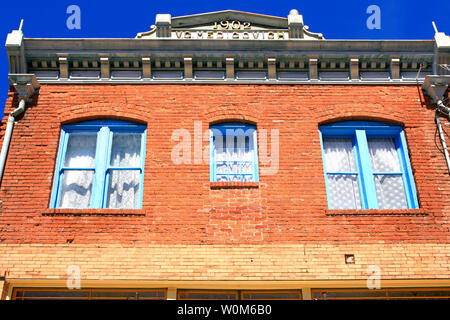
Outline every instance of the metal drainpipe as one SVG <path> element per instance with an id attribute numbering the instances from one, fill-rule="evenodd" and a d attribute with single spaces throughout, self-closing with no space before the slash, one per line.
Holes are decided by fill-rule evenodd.
<path id="1" fill-rule="evenodd" d="M 435 119 L 438 129 L 441 142 L 441 143 L 443 147 L 445 157 L 450 175 L 450 159 L 448 150 L 443 132 L 439 114 L 440 114 L 439 107 L 447 112 L 448 108 L 444 106 L 441 100 L 437 101 L 438 109 L 436 109 L 435 115 Z M 449 114 L 446 115 L 449 116 Z"/>
<path id="2" fill-rule="evenodd" d="M 3 175 L 6 159 L 8 151 L 11 138 L 12 131 L 14 126 L 15 118 L 19 115 L 24 112 L 25 108 L 25 100 L 21 99 L 19 103 L 19 107 L 15 109 L 15 110 L 11 112 L 8 118 L 7 125 L 5 132 L 4 138 L 0 155 L 0 183 L 1 183 Z"/>

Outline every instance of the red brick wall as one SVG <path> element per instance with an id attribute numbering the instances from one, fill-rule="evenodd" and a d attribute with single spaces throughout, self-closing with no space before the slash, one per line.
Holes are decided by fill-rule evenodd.
<path id="1" fill-rule="evenodd" d="M 450 180 L 438 140 L 435 136 L 434 111 L 416 86 L 406 85 L 385 86 L 375 85 L 42 85 L 40 92 L 15 125 L 4 175 L 0 190 L 0 243 L 150 244 L 293 243 L 389 243 L 398 242 L 423 243 L 446 242 L 450 240 L 448 229 Z M 48 210 L 61 123 L 99 118 L 113 118 L 145 122 L 148 128 L 144 186 L 143 209 L 136 212 L 124 211 L 122 215 L 106 210 Z M 318 129 L 318 124 L 341 119 L 380 120 L 404 124 L 421 210 L 387 211 L 355 211 L 345 215 L 334 215 L 328 210 Z M 261 175 L 259 186 L 248 188 L 211 188 L 209 182 L 209 163 L 173 165 L 170 152 L 177 142 L 171 141 L 172 131 L 183 128 L 194 134 L 194 121 L 202 121 L 204 131 L 212 121 L 238 119 L 257 123 L 258 129 L 279 129 L 279 172 L 274 175 Z M 10 93 L 4 112 L 9 112 L 18 105 L 17 97 Z M 7 122 L 5 116 L 0 131 L 1 139 Z M 210 144 L 205 141 L 203 147 L 206 152 Z"/>

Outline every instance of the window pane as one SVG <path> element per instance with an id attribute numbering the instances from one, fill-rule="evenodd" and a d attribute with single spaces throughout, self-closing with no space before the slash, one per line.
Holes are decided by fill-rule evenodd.
<path id="1" fill-rule="evenodd" d="M 144 292 L 139 292 L 139 298 L 164 298 L 165 296 L 165 291 L 142 291 Z"/>
<path id="2" fill-rule="evenodd" d="M 110 170 L 109 181 L 108 193 L 107 198 L 107 208 L 128 209 L 133 209 L 138 208 L 139 194 L 140 176 L 140 172 L 137 170 Z"/>
<path id="3" fill-rule="evenodd" d="M 361 203 L 360 196 L 359 187 L 356 175 L 328 175 L 328 189 L 329 205 L 330 209 L 361 209 Z"/>
<path id="4" fill-rule="evenodd" d="M 328 291 L 324 290 L 314 290 L 313 295 L 315 299 L 321 298 L 322 299 L 337 299 L 341 298 L 348 299 L 371 298 L 373 299 L 378 298 L 386 298 L 386 290 L 362 290 L 342 290 L 344 291 L 338 290 L 334 291 L 332 290 Z M 321 295 L 322 292 L 322 297 Z"/>
<path id="5" fill-rule="evenodd" d="M 90 168 L 94 168 L 97 138 L 97 134 L 78 134 L 70 133 L 67 146 L 65 157 L 64 166 L 67 167 Z"/>
<path id="6" fill-rule="evenodd" d="M 372 168 L 373 172 L 401 172 L 400 165 L 394 139 L 390 138 L 368 138 L 368 144 L 371 160 Z"/>
<path id="7" fill-rule="evenodd" d="M 53 289 L 37 289 L 28 288 L 24 289 L 16 290 L 15 296 L 16 300 L 42 300 L 46 299 L 71 300 L 76 300 L 80 299 L 89 300 L 93 300 L 104 299 L 102 300 L 133 299 L 164 299 L 166 290 L 162 289 L 146 289 L 142 290 L 138 289 L 135 290 L 131 289 L 86 289 L 76 290 L 60 289 L 55 288 Z"/>
<path id="8" fill-rule="evenodd" d="M 225 175 L 216 175 L 216 181 L 219 182 L 229 181 L 229 176 Z"/>
<path id="9" fill-rule="evenodd" d="M 141 167 L 140 149 L 141 151 L 141 139 L 142 135 L 134 133 L 114 133 L 113 136 L 110 165 L 114 167 Z"/>
<path id="10" fill-rule="evenodd" d="M 230 169 L 230 173 L 233 174 L 239 174 L 240 172 L 239 173 L 240 164 L 237 162 L 229 162 Z"/>
<path id="11" fill-rule="evenodd" d="M 374 175 L 378 204 L 379 209 L 406 209 L 409 207 L 407 205 L 402 176 L 400 175 Z"/>
<path id="12" fill-rule="evenodd" d="M 252 174 L 253 172 L 253 167 L 252 162 L 243 162 L 241 165 L 241 173 L 246 174 Z"/>
<path id="13" fill-rule="evenodd" d="M 217 138 L 219 139 L 215 139 L 216 143 L 216 149 L 215 147 L 216 157 L 216 162 L 224 161 L 227 159 L 226 152 L 226 148 L 224 148 L 223 139 L 223 138 Z"/>
<path id="14" fill-rule="evenodd" d="M 240 127 L 236 128 L 227 128 L 222 131 L 212 127 L 214 138 L 215 166 L 216 174 L 215 181 L 254 181 L 254 147 L 253 134 L 255 130 L 254 128 L 247 128 Z"/>
<path id="15" fill-rule="evenodd" d="M 216 173 L 217 175 L 226 174 L 228 173 L 228 166 L 226 162 L 224 161 L 217 161 L 216 164 Z"/>
<path id="16" fill-rule="evenodd" d="M 231 181 L 237 182 L 244 181 L 243 176 L 241 175 L 233 175 L 229 178 L 231 178 Z"/>
<path id="17" fill-rule="evenodd" d="M 60 198 L 60 202 L 59 207 L 64 208 L 88 208 L 90 205 L 91 194 L 94 175 L 94 170 L 65 170 L 63 174 L 63 178 Z"/>
<path id="18" fill-rule="evenodd" d="M 300 291 L 288 291 L 270 292 L 258 291 L 254 291 L 252 292 L 243 292 L 242 297 L 243 300 L 299 300 L 301 299 L 301 295 Z"/>
<path id="19" fill-rule="evenodd" d="M 88 298 L 89 296 L 89 291 L 66 290 L 45 291 L 37 290 L 36 291 L 32 290 L 30 291 L 25 291 L 24 295 L 24 299 L 31 298 L 84 298 Z"/>
<path id="20" fill-rule="evenodd" d="M 233 291 L 229 292 L 223 291 L 225 292 L 216 292 L 200 291 L 202 290 L 196 291 L 184 291 L 180 290 L 179 296 L 179 300 L 237 300 L 237 292 Z"/>
<path id="21" fill-rule="evenodd" d="M 326 165 L 327 172 L 356 172 L 355 159 L 353 151 L 353 146 L 351 138 L 324 138 L 323 140 Z"/>
<path id="22" fill-rule="evenodd" d="M 139 294 L 137 292 L 129 291 L 92 291 L 91 295 L 92 299 L 106 299 L 110 298 L 135 299 L 137 294 Z"/>
<path id="23" fill-rule="evenodd" d="M 449 298 L 450 296 L 450 290 L 423 290 L 417 289 L 419 290 L 410 289 L 412 290 L 388 290 L 388 293 L 389 297 L 403 297 L 407 298 L 409 297 L 411 298 L 418 297 Z"/>

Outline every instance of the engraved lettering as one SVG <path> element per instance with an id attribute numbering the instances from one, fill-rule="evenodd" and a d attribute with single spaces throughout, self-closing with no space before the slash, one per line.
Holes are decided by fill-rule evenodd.
<path id="1" fill-rule="evenodd" d="M 232 29 L 233 30 L 251 29 L 251 25 L 250 22 L 243 22 L 236 20 L 228 21 L 230 20 L 223 20 L 219 21 L 215 21 L 213 27 L 214 30 L 223 29 L 228 30 Z"/>
<path id="2" fill-rule="evenodd" d="M 228 29 L 230 24 L 229 25 L 229 21 L 222 21 L 221 20 L 220 25 L 223 29 Z"/>
<path id="3" fill-rule="evenodd" d="M 237 30 L 241 28 L 241 25 L 239 21 L 232 21 L 231 24 L 232 29 Z"/>
<path id="4" fill-rule="evenodd" d="M 253 38 L 255 39 L 259 39 L 260 33 L 261 32 L 253 32 Z"/>

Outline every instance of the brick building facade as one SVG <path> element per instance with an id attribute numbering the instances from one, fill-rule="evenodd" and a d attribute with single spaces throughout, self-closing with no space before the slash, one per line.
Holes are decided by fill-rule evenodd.
<path id="1" fill-rule="evenodd" d="M 433 40 L 401 41 L 325 40 L 322 35 L 310 32 L 296 10 L 283 18 L 229 11 L 182 17 L 158 14 L 155 27 L 133 39 L 28 39 L 18 29 L 10 34 L 6 43 L 10 64 L 10 89 L 0 130 L 4 152 L 8 126 L 14 127 L 8 144 L 0 191 L 0 291 L 2 299 L 73 297 L 184 298 L 264 298 L 421 297 L 450 297 L 449 170 L 443 150 L 443 142 L 449 145 L 447 96 L 448 72 L 439 66 L 449 62 L 450 37 L 438 32 Z M 326 136 L 339 125 L 367 133 L 369 149 L 374 142 L 369 133 L 375 125 L 383 130 L 399 130 L 406 140 L 397 145 L 402 171 L 384 173 L 403 180 L 404 205 L 395 200 L 383 207 L 373 161 L 371 171 L 375 178 L 367 179 L 363 145 L 355 141 L 358 169 L 353 173 L 330 173 L 327 145 L 341 139 L 341 134 Z M 125 183 L 113 177 L 114 172 L 127 169 L 99 165 L 104 143 L 101 132 L 111 131 L 108 155 L 115 154 L 116 128 L 131 124 L 144 129 L 138 166 L 127 171 L 136 175 L 134 205 L 123 205 Z M 249 174 L 217 174 L 219 159 L 211 128 L 224 123 L 244 124 L 256 128 L 257 138 L 244 146 L 257 155 L 248 162 L 258 172 Z M 74 142 L 70 135 L 83 130 L 96 133 L 95 167 L 74 169 L 65 163 Z M 64 185 L 71 171 L 92 173 L 87 207 L 63 204 L 76 192 Z M 331 192 L 338 192 L 338 198 L 345 198 L 346 175 L 361 179 L 354 206 L 336 204 Z M 24 111 L 14 113 L 10 126 L 7 119 L 24 104 Z M 343 175 L 336 190 L 335 180 L 332 176 Z M 442 135 L 438 133 L 437 118 L 441 121 Z M 113 183 L 122 184 L 112 193 Z M 179 151 L 183 161 L 174 161 Z"/>

